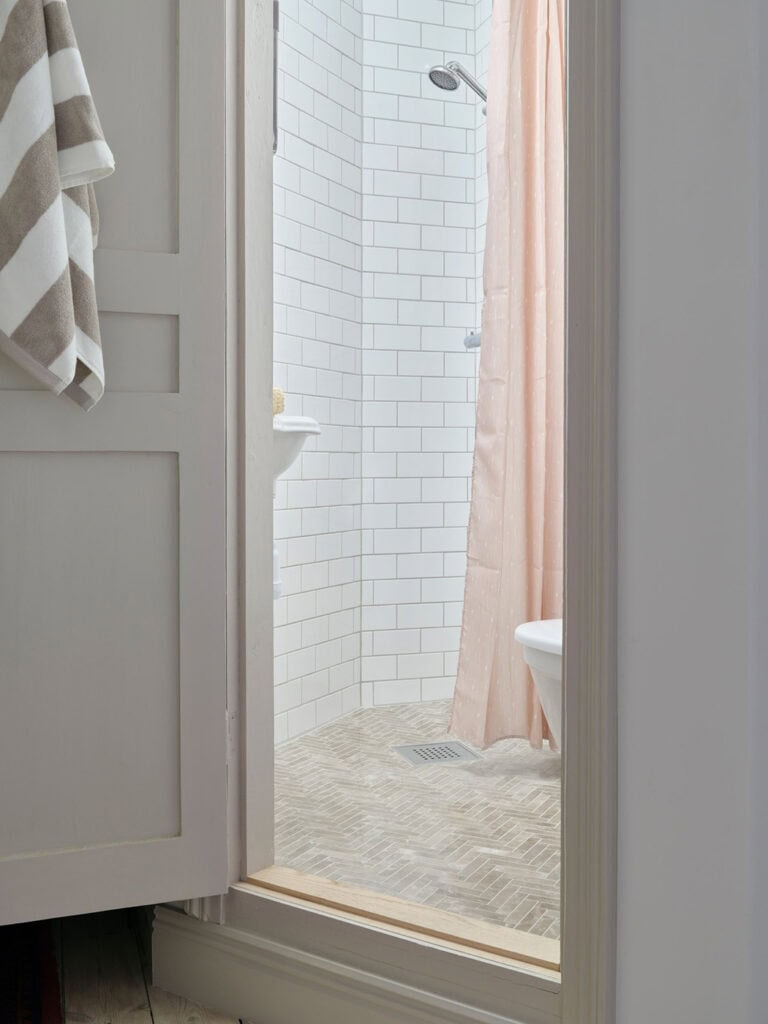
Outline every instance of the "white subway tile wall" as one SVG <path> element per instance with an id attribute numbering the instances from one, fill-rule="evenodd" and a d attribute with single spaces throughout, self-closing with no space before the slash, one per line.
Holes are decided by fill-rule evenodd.
<path id="1" fill-rule="evenodd" d="M 362 336 L 362 12 L 360 0 L 281 0 L 278 91 L 280 140 L 274 164 L 275 308 L 274 381 L 286 391 L 286 412 L 314 416 L 323 430 L 276 486 L 274 529 L 282 565 L 283 597 L 275 601 L 275 741 L 295 737 L 360 706 L 361 582 Z"/>
<path id="2" fill-rule="evenodd" d="M 275 162 L 275 382 L 287 391 L 287 412 L 315 416 L 323 431 L 276 487 L 275 533 L 283 567 L 284 596 L 275 603 L 275 731 L 277 743 L 300 735 L 361 705 L 440 699 L 453 693 L 460 626 L 474 428 L 477 356 L 464 351 L 463 335 L 479 327 L 484 203 L 484 128 L 480 102 L 463 86 L 453 93 L 438 90 L 425 74 L 431 65 L 455 59 L 485 77 L 490 0 L 467 3 L 423 0 L 282 0 L 279 63 L 279 150 Z"/>

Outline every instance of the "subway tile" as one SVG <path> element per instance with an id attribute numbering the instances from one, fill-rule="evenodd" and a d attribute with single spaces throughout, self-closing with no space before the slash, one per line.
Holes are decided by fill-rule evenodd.
<path id="1" fill-rule="evenodd" d="M 373 699 L 374 705 L 381 706 L 398 703 L 417 703 L 421 698 L 421 690 L 418 679 L 404 680 L 390 680 L 375 682 L 373 688 Z"/>
<path id="2" fill-rule="evenodd" d="M 424 277 L 422 281 L 422 297 L 426 300 L 433 300 L 449 302 L 457 300 L 464 300 L 466 296 L 466 282 L 464 278 L 442 277 Z"/>
<path id="3" fill-rule="evenodd" d="M 416 553 L 412 554 L 397 554 L 397 579 L 417 579 L 439 577 L 444 576 L 444 556 L 440 553 Z"/>
<path id="4" fill-rule="evenodd" d="M 445 652 L 443 656 L 444 660 L 444 671 L 447 676 L 451 676 L 455 678 L 458 667 L 458 654 L 457 650 L 452 652 Z"/>
<path id="5" fill-rule="evenodd" d="M 373 340 L 374 348 L 382 350 L 394 350 L 398 351 L 417 350 L 421 348 L 421 327 L 417 325 L 400 324 L 394 325 L 373 325 Z"/>
<path id="6" fill-rule="evenodd" d="M 474 129 L 476 118 L 476 110 L 474 103 L 456 103 L 446 104 L 445 113 L 445 124 L 449 126 L 458 127 L 468 129 Z"/>
<path id="7" fill-rule="evenodd" d="M 424 377 L 431 376 L 438 377 L 444 374 L 444 356 L 440 353 L 408 352 L 399 352 L 398 357 L 398 366 L 399 372 L 406 376 L 419 376 Z"/>
<path id="8" fill-rule="evenodd" d="M 416 529 L 376 529 L 374 533 L 374 553 L 380 554 L 421 551 L 421 532 Z"/>
<path id="9" fill-rule="evenodd" d="M 460 427 L 427 427 L 422 432 L 422 450 L 426 452 L 467 452 L 467 430 Z"/>
<path id="10" fill-rule="evenodd" d="M 288 739 L 287 714 L 283 713 L 279 713 L 275 715 L 274 730 L 274 740 L 276 747 L 286 742 Z"/>
<path id="11" fill-rule="evenodd" d="M 283 713 L 292 708 L 299 706 L 302 702 L 302 689 L 300 680 L 292 680 L 289 682 L 274 687 L 274 707 L 277 714 Z"/>
<path id="12" fill-rule="evenodd" d="M 444 521 L 446 526 L 457 526 L 466 529 L 468 524 L 470 508 L 470 502 L 456 502 L 445 505 L 445 517 Z"/>
<path id="13" fill-rule="evenodd" d="M 465 205 L 470 215 L 474 217 L 476 204 L 467 202 L 466 192 L 467 188 L 466 178 L 447 177 L 439 174 L 429 173 L 422 178 L 422 197 L 426 199 L 440 200 L 452 203 L 459 203 Z"/>
<path id="14" fill-rule="evenodd" d="M 375 580 L 373 588 L 373 605 L 390 605 L 399 606 L 406 604 L 419 603 L 421 599 L 421 581 L 417 579 L 394 579 L 390 580 Z"/>
<path id="15" fill-rule="evenodd" d="M 466 229 L 454 227 L 424 226 L 421 235 L 423 248 L 429 250 L 435 249 L 446 253 L 453 252 L 466 252 L 468 248 L 468 233 Z"/>
<path id="16" fill-rule="evenodd" d="M 467 54 L 467 33 L 465 29 L 446 26 L 442 26 L 425 23 L 422 27 L 421 34 L 421 44 L 425 47 L 461 54 Z"/>
<path id="17" fill-rule="evenodd" d="M 392 452 L 418 452 L 422 450 L 422 431 L 416 427 L 375 427 L 374 432 L 374 450 Z"/>
<path id="18" fill-rule="evenodd" d="M 421 186 L 420 175 L 399 171 L 374 170 L 374 187 L 376 194 L 390 196 L 419 198 Z"/>
<path id="19" fill-rule="evenodd" d="M 423 23 L 442 25 L 444 21 L 443 0 L 398 0 L 398 16 L 402 19 L 411 20 Z"/>
<path id="20" fill-rule="evenodd" d="M 468 178 L 472 178 L 474 174 L 474 155 L 470 153 L 458 152 L 451 151 L 445 151 L 444 158 L 444 170 L 446 175 Z"/>
<path id="21" fill-rule="evenodd" d="M 398 250 L 394 248 L 378 247 L 366 247 L 363 256 L 363 262 L 364 270 L 371 272 L 393 273 L 397 273 L 398 269 Z"/>
<path id="22" fill-rule="evenodd" d="M 421 630 L 416 629 L 408 630 L 377 630 L 373 637 L 373 649 L 374 655 L 393 655 L 413 654 L 421 652 Z"/>
<path id="23" fill-rule="evenodd" d="M 374 484 L 374 500 L 378 502 L 418 502 L 421 497 L 421 481 L 417 479 L 405 478 L 398 479 L 375 479 Z"/>
<path id="24" fill-rule="evenodd" d="M 396 656 L 391 655 L 389 656 L 377 656 L 365 657 L 361 659 L 361 680 L 365 682 L 372 681 L 392 679 L 396 676 L 397 666 L 397 660 Z"/>
<path id="25" fill-rule="evenodd" d="M 436 319 L 442 321 L 443 317 L 443 303 L 422 301 L 398 300 L 398 323 L 406 325 L 426 325 L 434 323 Z"/>
<path id="26" fill-rule="evenodd" d="M 467 538 L 465 529 L 458 527 L 443 527 L 445 528 L 426 529 L 422 530 L 421 541 L 423 551 L 433 551 L 450 552 L 466 550 Z"/>
<path id="27" fill-rule="evenodd" d="M 366 39 L 364 48 L 366 64 L 372 67 L 378 66 L 388 68 L 398 68 L 398 48 L 396 43 L 387 43 L 370 39 Z M 366 101 L 371 94 L 367 93 Z"/>
<path id="28" fill-rule="evenodd" d="M 438 653 L 431 653 L 427 654 L 406 654 L 397 656 L 397 677 L 420 678 L 435 676 L 442 676 L 444 672 L 444 664 L 443 655 Z"/>
<path id="29" fill-rule="evenodd" d="M 398 99 L 397 95 L 393 94 L 394 90 L 387 90 L 376 93 L 366 93 L 364 101 L 364 113 L 366 117 L 393 119 L 397 119 L 399 115 L 398 110 Z"/>
<path id="30" fill-rule="evenodd" d="M 397 250 L 397 270 L 403 274 L 428 275 L 442 275 L 444 268 L 444 258 L 442 253 L 434 252 L 425 252 L 421 250 L 401 249 Z"/>
<path id="31" fill-rule="evenodd" d="M 462 154 L 467 153 L 468 141 L 468 132 L 464 129 L 447 126 L 423 125 L 421 129 L 421 144 L 426 149 L 442 150 L 446 152 L 446 173 L 448 173 L 448 167 L 447 154 L 452 152 Z"/>
<path id="32" fill-rule="evenodd" d="M 444 473 L 444 462 L 445 456 L 435 454 L 413 453 L 401 453 L 396 456 L 397 464 L 396 474 L 401 477 L 418 477 L 422 478 L 437 477 L 442 477 Z"/>
<path id="33" fill-rule="evenodd" d="M 401 222 L 405 222 L 426 225 L 443 225 L 445 204 L 438 201 L 400 198 L 398 202 L 398 218 Z"/>
<path id="34" fill-rule="evenodd" d="M 418 23 L 402 21 L 396 17 L 388 17 L 376 16 L 374 20 L 373 37 L 378 42 L 391 42 L 400 44 L 417 45 L 421 44 L 421 27 Z"/>
<path id="35" fill-rule="evenodd" d="M 445 626 L 461 626 L 462 622 L 463 605 L 463 601 L 457 601 L 453 602 L 446 602 L 443 606 L 444 614 L 443 621 Z"/>
<path id="36" fill-rule="evenodd" d="M 407 146 L 398 146 L 397 151 L 397 167 L 402 171 L 438 177 L 444 173 L 444 154 L 436 150 L 427 150 L 419 148 L 411 148 Z M 423 191 L 424 198 L 438 198 Z M 422 180 L 422 190 L 426 185 Z"/>
<path id="37" fill-rule="evenodd" d="M 436 49 L 430 50 L 420 45 L 401 44 L 398 48 L 398 66 L 402 69 L 415 71 L 424 76 L 427 69 L 431 66 L 443 63 L 445 59 L 443 51 Z"/>
<path id="38" fill-rule="evenodd" d="M 397 18 L 398 14 L 398 0 L 364 0 L 364 6 L 365 14 L 369 16 L 374 15 L 383 16 L 389 18 Z"/>
<path id="39" fill-rule="evenodd" d="M 422 593 L 424 602 L 435 602 L 458 601 L 463 600 L 464 590 L 464 576 L 454 578 L 434 579 L 426 579 L 422 581 Z"/>
<path id="40" fill-rule="evenodd" d="M 292 739 L 316 727 L 316 718 L 315 703 L 313 702 L 293 709 L 287 712 L 287 730 L 288 738 Z"/>
<path id="41" fill-rule="evenodd" d="M 443 426 L 443 404 L 436 402 L 410 402 L 402 401 L 397 403 L 396 412 L 398 426 L 406 427 L 423 426 Z"/>
<path id="42" fill-rule="evenodd" d="M 368 505 L 364 505 L 362 509 L 362 527 L 365 529 L 375 529 L 396 528 L 397 524 L 397 507 L 393 504 L 373 503 Z"/>
<path id="43" fill-rule="evenodd" d="M 466 374 L 461 377 L 452 377 L 439 379 L 433 378 L 425 378 L 422 382 L 421 398 L 426 402 L 442 402 L 467 401 L 467 383 Z M 462 343 L 461 338 L 456 338 L 457 346 Z M 451 335 L 455 337 L 455 331 Z"/>
<path id="44" fill-rule="evenodd" d="M 441 626 L 443 619 L 443 604 L 435 602 L 403 605 L 397 607 L 397 624 L 399 628 L 424 628 Z M 428 581 L 423 579 L 422 587 Z"/>
<path id="45" fill-rule="evenodd" d="M 421 681 L 421 699 L 424 701 L 440 700 L 453 698 L 456 678 L 454 673 L 454 675 L 442 677 L 426 678 Z"/>
<path id="46" fill-rule="evenodd" d="M 393 115 L 383 115 L 387 116 L 397 116 L 403 122 L 416 122 L 420 124 L 442 125 L 446 122 L 445 103 L 441 100 L 419 98 L 419 93 L 403 95 L 403 90 L 398 90 L 399 96 L 397 103 L 397 112 Z M 413 74 L 410 72 L 398 72 L 398 74 Z M 419 80 L 419 90 L 421 87 L 421 80 Z"/>
<path id="47" fill-rule="evenodd" d="M 362 610 L 362 629 L 367 630 L 376 631 L 382 629 L 392 629 L 396 628 L 397 620 L 397 607 L 394 605 L 382 605 L 364 604 Z"/>
<path id="48" fill-rule="evenodd" d="M 385 274 L 377 273 L 374 277 L 374 296 L 382 298 L 419 299 L 421 291 L 421 279 L 417 276 L 402 274 Z"/>
<path id="49" fill-rule="evenodd" d="M 476 309 L 474 303 L 466 302 L 445 302 L 445 308 L 444 321 L 446 325 L 454 325 L 466 330 L 470 329 L 476 323 Z"/>
<path id="50" fill-rule="evenodd" d="M 412 148 L 419 147 L 421 143 L 422 126 L 415 123 L 402 123 L 396 120 L 390 120 L 378 118 L 374 120 L 373 133 L 373 138 L 369 140 L 378 144 L 410 147 Z M 432 146 L 434 150 L 438 146 Z"/>
<path id="51" fill-rule="evenodd" d="M 374 222 L 373 227 L 373 239 L 376 246 L 400 248 L 414 248 L 420 246 L 421 230 L 420 225 L 400 224 L 392 224 L 384 222 Z"/>
<path id="52" fill-rule="evenodd" d="M 297 649 L 287 654 L 287 675 L 289 680 L 299 679 L 304 676 L 313 672 L 316 670 L 316 648 L 313 646 L 302 646 Z"/>
<path id="53" fill-rule="evenodd" d="M 391 170 L 396 170 L 398 167 L 398 147 L 394 145 L 382 145 L 374 143 L 365 143 L 363 146 L 363 164 L 364 168 Z M 416 168 L 401 167 L 402 170 L 411 170 Z"/>
<path id="54" fill-rule="evenodd" d="M 337 718 L 342 714 L 343 708 L 342 697 L 341 693 L 331 693 L 319 699 L 316 704 L 316 718 L 317 726 L 325 724 Z"/>
<path id="55" fill-rule="evenodd" d="M 421 503 L 417 504 L 402 504 L 397 506 L 397 513 L 396 524 L 398 528 L 425 527 L 436 528 L 444 526 L 444 514 L 443 505 L 439 503 Z"/>
<path id="56" fill-rule="evenodd" d="M 398 425 L 398 403 L 392 402 L 365 402 L 363 412 L 363 421 L 366 426 L 394 426 Z"/>
<path id="57" fill-rule="evenodd" d="M 327 31 L 326 36 L 328 44 L 339 51 L 348 58 L 354 59 L 355 55 L 354 35 L 350 30 L 334 20 L 327 22 Z"/>
<path id="58" fill-rule="evenodd" d="M 458 650 L 460 637 L 460 628 L 456 627 L 439 627 L 421 629 L 421 650 L 425 653 L 454 652 Z"/>
<path id="59" fill-rule="evenodd" d="M 406 376 L 403 370 L 403 376 L 377 375 L 374 382 L 374 395 L 376 400 L 407 401 L 418 401 L 421 397 L 422 380 L 416 376 Z M 384 475 L 397 476 L 396 472 Z"/>

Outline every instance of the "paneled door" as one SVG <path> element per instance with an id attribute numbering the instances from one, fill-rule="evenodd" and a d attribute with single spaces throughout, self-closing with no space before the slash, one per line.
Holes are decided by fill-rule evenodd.
<path id="1" fill-rule="evenodd" d="M 65 398 L 51 397 L 5 358 L 0 364 L 0 923 L 220 893 L 227 888 L 226 825 L 225 190 L 226 1 L 212 0 L 69 0 L 72 17 L 97 108 L 117 163 L 117 173 L 96 186 L 102 221 L 96 269 L 108 392 L 87 415 Z"/>

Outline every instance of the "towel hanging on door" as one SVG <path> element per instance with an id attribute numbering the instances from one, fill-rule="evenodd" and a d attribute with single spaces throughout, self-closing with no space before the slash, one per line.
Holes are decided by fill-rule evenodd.
<path id="1" fill-rule="evenodd" d="M 86 411 L 95 405 L 104 392 L 104 372 L 93 271 L 93 253 L 97 242 L 98 218 L 93 183 L 114 171 L 114 159 L 102 133 L 65 0 L 0 0 L 0 349 L 56 394 L 65 393 Z"/>

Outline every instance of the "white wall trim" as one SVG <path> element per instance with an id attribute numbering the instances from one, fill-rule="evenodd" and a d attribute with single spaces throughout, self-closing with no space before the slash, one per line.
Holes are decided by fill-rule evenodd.
<path id="1" fill-rule="evenodd" d="M 374 970 L 356 966 L 227 925 L 202 924 L 168 908 L 157 908 L 153 936 L 153 982 L 168 991 L 180 991 L 222 1013 L 238 1016 L 258 1024 L 290 1024 L 311 1020 L 315 1024 L 415 1024 L 525 1024 L 534 1019 L 537 1024 L 555 1024 L 559 1019 L 557 994 L 550 993 L 551 1011 L 521 1018 L 474 1007 L 428 988 L 426 975 L 411 985 Z"/>
<path id="2" fill-rule="evenodd" d="M 184 914 L 191 918 L 206 922 L 220 924 L 224 923 L 225 917 L 225 895 L 189 899 L 183 902 L 183 908 Z"/>
<path id="3" fill-rule="evenodd" d="M 241 528 L 239 540 L 240 559 L 242 720 L 240 734 L 243 801 L 243 877 L 272 864 L 274 847 L 274 666 L 272 575 L 272 442 L 273 290 L 272 108 L 273 0 L 237 0 L 239 23 L 239 85 L 241 92 L 239 134 L 240 286 L 240 416 Z"/>
<path id="4" fill-rule="evenodd" d="M 563 826 L 562 963 L 564 1024 L 611 1024 L 615 1019 L 617 864 L 617 548 L 618 544 L 617 389 L 618 340 L 619 0 L 573 0 L 568 4 L 567 149 L 567 286 L 565 612 L 566 619 Z"/>

